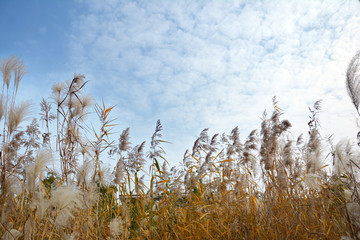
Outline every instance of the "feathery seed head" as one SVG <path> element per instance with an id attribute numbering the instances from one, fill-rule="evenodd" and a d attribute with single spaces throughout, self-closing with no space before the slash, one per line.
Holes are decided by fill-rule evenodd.
<path id="1" fill-rule="evenodd" d="M 220 134 L 215 134 L 212 138 L 210 144 L 212 146 L 216 146 L 217 144 L 217 138 L 219 135 Z"/>
<path id="2" fill-rule="evenodd" d="M 145 142 L 144 142 L 140 145 L 136 145 L 128 154 L 129 159 L 128 160 L 126 166 L 133 172 L 135 172 L 142 168 L 145 162 L 144 156 L 143 155 L 143 151 L 145 144 Z"/>
<path id="3" fill-rule="evenodd" d="M 3 84 L 7 86 L 5 87 L 9 88 L 10 83 L 11 79 L 11 73 L 15 68 L 17 64 L 18 60 L 15 56 L 13 56 L 9 58 L 1 61 L 0 64 L 0 71 L 2 72 L 3 76 Z"/>
<path id="4" fill-rule="evenodd" d="M 240 141 L 240 134 L 239 129 L 240 128 L 236 127 L 231 131 L 230 137 L 229 135 L 229 139 L 233 141 L 233 145 L 235 145 L 239 143 Z"/>
<path id="5" fill-rule="evenodd" d="M 304 177 L 304 181 L 307 186 L 311 189 L 315 190 L 320 191 L 320 179 L 319 175 L 312 173 L 307 173 Z"/>
<path id="6" fill-rule="evenodd" d="M 11 193 L 16 195 L 20 195 L 22 191 L 21 183 L 19 179 L 17 177 L 13 176 L 7 176 L 6 178 L 6 182 L 5 189 L 4 193 Z"/>
<path id="7" fill-rule="evenodd" d="M 120 237 L 124 235 L 124 223 L 123 219 L 119 216 L 113 219 L 112 219 L 109 225 L 111 235 L 113 238 Z"/>
<path id="8" fill-rule="evenodd" d="M 81 206 L 80 192 L 77 190 L 75 186 L 69 185 L 65 186 L 64 184 L 53 191 L 52 194 L 51 202 L 52 206 L 56 207 L 57 215 L 55 222 L 56 227 L 61 228 L 65 227 L 74 216 L 72 212 L 77 208 L 80 208 Z"/>
<path id="9" fill-rule="evenodd" d="M 292 126 L 290 122 L 287 120 L 283 120 L 281 123 L 281 127 L 282 131 L 286 131 L 287 130 Z"/>
<path id="10" fill-rule="evenodd" d="M 14 84 L 16 92 L 17 92 L 18 88 L 18 86 L 21 80 L 26 73 L 27 75 L 26 67 L 22 61 L 18 59 L 16 61 L 16 65 L 14 67 Z"/>
<path id="11" fill-rule="evenodd" d="M 94 105 L 95 104 L 95 100 L 94 99 L 91 95 L 88 94 L 86 95 L 81 99 L 82 109 L 85 109 Z"/>
<path id="12" fill-rule="evenodd" d="M 120 184 L 124 177 L 125 167 L 124 162 L 122 158 L 120 158 L 116 166 L 115 175 L 114 183 L 120 185 Z"/>
<path id="13" fill-rule="evenodd" d="M 279 122 L 280 114 L 278 111 L 274 111 L 270 119 L 273 124 L 275 125 Z"/>
<path id="14" fill-rule="evenodd" d="M 321 143 L 318 130 L 315 128 L 314 128 L 310 130 L 309 135 L 310 133 L 310 138 L 308 144 L 308 150 L 311 152 L 317 151 L 320 147 Z"/>
<path id="15" fill-rule="evenodd" d="M 319 149 L 315 150 L 317 151 L 312 152 L 308 152 L 306 155 L 306 169 L 307 173 L 314 173 L 314 174 L 320 171 L 323 166 L 323 164 L 321 158 L 321 150 Z"/>
<path id="16" fill-rule="evenodd" d="M 88 185 L 88 180 L 89 174 L 91 170 L 93 167 L 91 161 L 85 161 L 82 166 L 81 165 L 77 171 L 77 172 L 76 176 L 78 185 L 83 185 L 81 184 Z"/>
<path id="17" fill-rule="evenodd" d="M 29 111 L 30 105 L 29 103 L 25 102 L 21 104 L 10 109 L 8 123 L 8 129 L 10 133 L 12 133 L 17 130 L 17 129 L 21 122 L 25 120 L 25 118 Z"/>
<path id="18" fill-rule="evenodd" d="M 303 134 L 300 134 L 297 139 L 296 144 L 297 146 L 301 146 L 299 145 L 303 144 Z"/>
<path id="19" fill-rule="evenodd" d="M 64 88 L 65 90 L 65 85 L 62 81 L 61 83 L 57 83 L 53 84 L 52 89 L 52 99 L 54 99 L 57 104 L 60 104 L 61 100 L 62 101 L 61 97 L 62 99 L 62 95 Z"/>
<path id="20" fill-rule="evenodd" d="M 84 83 L 85 75 L 77 74 L 75 73 L 74 75 L 73 82 L 76 86 L 77 88 L 82 87 L 82 86 Z"/>
<path id="21" fill-rule="evenodd" d="M 50 151 L 46 150 L 40 150 L 35 158 L 35 162 L 31 165 L 26 168 L 26 177 L 27 175 L 26 184 L 26 190 L 29 192 L 33 192 L 35 188 L 36 181 L 39 176 L 41 172 L 45 170 L 46 164 L 52 161 L 52 155 Z"/>
<path id="22" fill-rule="evenodd" d="M 131 143 L 129 141 L 130 137 L 129 136 L 129 132 L 130 128 L 126 128 L 128 129 L 123 130 L 122 134 L 120 135 L 118 148 L 119 148 L 119 151 L 129 151 L 127 150 L 131 149 Z"/>
<path id="23" fill-rule="evenodd" d="M 41 220 L 45 216 L 46 212 L 47 211 L 49 207 L 51 202 L 50 201 L 46 196 L 44 192 L 44 191 L 38 191 L 40 192 L 36 192 L 35 196 L 36 195 L 35 199 L 34 204 L 36 208 L 36 213 L 37 217 Z M 43 188 L 39 188 L 41 189 L 43 190 Z"/>
<path id="24" fill-rule="evenodd" d="M 346 74 L 346 85 L 348 93 L 357 111 L 359 111 L 360 97 L 360 89 L 359 85 L 360 79 L 360 67 L 359 69 L 360 63 L 360 51 L 356 53 L 356 54 L 352 59 L 348 67 Z"/>
<path id="25" fill-rule="evenodd" d="M 195 142 L 194 143 L 192 151 L 192 155 L 194 156 L 199 150 L 198 149 L 200 142 L 200 138 L 197 138 Z"/>
<path id="26" fill-rule="evenodd" d="M 294 160 L 292 154 L 292 141 L 288 140 L 284 147 L 284 162 L 285 166 L 291 166 L 294 162 Z"/>
<path id="27" fill-rule="evenodd" d="M 340 174 L 348 172 L 350 172 L 350 164 L 351 156 L 353 155 L 353 151 L 352 146 L 349 140 L 347 139 L 343 139 L 339 141 L 339 142 L 336 146 L 335 152 L 334 163 L 334 173 L 336 174 Z"/>
<path id="28" fill-rule="evenodd" d="M 209 137 L 208 134 L 208 132 L 209 128 L 206 128 L 202 130 L 200 134 L 200 137 L 199 137 L 202 142 L 207 142 Z"/>
<path id="29" fill-rule="evenodd" d="M 93 184 L 88 185 L 85 191 L 81 193 L 83 198 L 82 201 L 83 203 L 81 207 L 83 209 L 88 208 L 86 209 L 90 209 L 95 204 L 99 197 L 99 193 L 97 189 L 98 189 L 96 184 L 95 183 L 91 183 Z"/>

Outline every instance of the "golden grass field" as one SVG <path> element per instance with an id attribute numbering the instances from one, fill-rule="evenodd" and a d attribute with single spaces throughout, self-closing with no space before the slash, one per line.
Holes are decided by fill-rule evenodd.
<path id="1" fill-rule="evenodd" d="M 357 145 L 345 140 L 336 143 L 322 137 L 317 116 L 321 108 L 321 101 L 317 101 L 310 109 L 309 131 L 296 139 L 290 139 L 291 123 L 284 118 L 275 96 L 273 100 L 273 112 L 269 115 L 264 114 L 259 130 L 252 131 L 246 139 L 240 140 L 238 128 L 234 128 L 230 134 L 217 134 L 209 136 L 208 129 L 204 129 L 194 143 L 193 148 L 186 152 L 180 166 L 169 166 L 164 149 L 167 143 L 162 137 L 162 124 L 158 121 L 147 152 L 144 143 L 133 146 L 130 142 L 129 128 L 123 131 L 117 142 L 112 142 L 109 137 L 116 126 L 112 114 L 113 108 L 103 103 L 94 105 L 101 127 L 91 132 L 91 138 L 85 130 L 87 112 L 94 106 L 92 97 L 84 94 L 86 83 L 84 75 L 75 75 L 72 81 L 54 84 L 52 96 L 42 101 L 40 119 L 35 119 L 27 126 L 22 125 L 28 114 L 29 104 L 16 102 L 17 90 L 26 71 L 24 63 L 15 56 L 1 61 L 3 84 L 0 106 L 1 133 L 0 214 L 0 239 L 235 239 L 360 239 L 360 202 L 358 188 L 360 157 Z M 351 61 L 347 74 L 348 93 L 358 111 L 357 73 L 359 54 Z M 106 158 L 116 167 L 110 172 L 105 171 L 102 165 Z M 51 166 L 54 161 L 60 166 L 57 170 Z M 149 177 L 150 182 L 145 182 L 144 175 Z"/>

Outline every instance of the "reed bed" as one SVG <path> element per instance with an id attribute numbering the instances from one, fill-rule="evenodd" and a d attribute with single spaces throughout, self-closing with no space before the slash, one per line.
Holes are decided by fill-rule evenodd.
<path id="1" fill-rule="evenodd" d="M 144 142 L 137 145 L 130 144 L 130 129 L 125 129 L 116 141 L 111 141 L 110 135 L 116 126 L 112 113 L 113 108 L 103 103 L 94 105 L 100 123 L 100 128 L 89 131 L 86 116 L 95 103 L 93 99 L 83 92 L 86 85 L 85 76 L 76 74 L 71 81 L 55 84 L 50 98 L 42 100 L 39 120 L 35 119 L 27 126 L 22 126 L 28 114 L 28 104 L 16 102 L 17 89 L 27 67 L 15 56 L 2 61 L 3 86 L 0 105 L 0 118 L 3 128 L 1 137 L 0 210 L 0 239 L 321 239 L 360 239 L 360 205 L 358 187 L 360 164 L 358 147 L 345 139 L 334 145 L 330 139 L 322 137 L 318 119 L 321 109 L 321 101 L 317 101 L 310 109 L 309 131 L 295 139 L 290 138 L 291 123 L 283 117 L 283 113 L 275 97 L 273 99 L 273 111 L 269 116 L 264 112 L 260 129 L 251 131 L 248 137 L 242 140 L 237 126 L 228 134 L 209 135 L 209 128 L 201 131 L 192 148 L 185 152 L 181 165 L 169 167 L 165 152 L 167 141 L 162 138 L 162 126 L 160 120 L 156 123 L 154 132 L 148 144 Z M 357 84 L 359 53 L 350 63 L 347 76 L 348 91 L 357 110 L 359 105 Z M 103 165 L 104 160 L 113 162 L 113 171 L 106 171 Z M 59 168 L 52 167 L 54 162 L 58 162 Z M 145 182 L 145 175 L 151 181 Z"/>

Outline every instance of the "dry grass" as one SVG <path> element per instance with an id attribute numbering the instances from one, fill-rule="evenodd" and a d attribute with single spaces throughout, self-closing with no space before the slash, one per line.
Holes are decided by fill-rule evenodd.
<path id="1" fill-rule="evenodd" d="M 71 82 L 56 84 L 53 88 L 52 104 L 43 98 L 41 105 L 41 119 L 45 125 L 43 132 L 35 120 L 23 131 L 21 127 L 28 106 L 15 104 L 16 90 L 26 67 L 15 57 L 1 62 L 4 81 L 0 115 L 4 129 L 1 148 L 1 159 L 0 236 L 4 239 L 342 239 L 358 239 L 360 234 L 360 205 L 358 189 L 359 165 L 359 153 L 355 147 L 345 140 L 327 150 L 323 147 L 327 144 L 321 137 L 317 117 L 322 102 L 316 102 L 310 112 L 309 132 L 304 141 L 301 136 L 296 140 L 290 138 L 291 122 L 281 119 L 282 114 L 275 97 L 273 101 L 274 109 L 271 116 L 264 115 L 260 131 L 253 130 L 242 143 L 238 128 L 234 128 L 230 134 L 217 134 L 209 137 L 209 129 L 204 129 L 196 140 L 192 149 L 186 152 L 181 166 L 169 168 L 163 147 L 167 142 L 162 139 L 162 126 L 158 120 L 147 153 L 145 142 L 134 146 L 130 142 L 130 129 L 124 130 L 116 144 L 108 139 L 115 124 L 111 114 L 112 107 L 108 107 L 103 103 L 94 107 L 102 127 L 91 130 L 92 137 L 87 137 L 85 117 L 91 104 L 91 98 L 83 93 L 84 75 L 75 75 Z M 108 174 L 101 164 L 106 156 L 115 164 L 114 172 Z M 48 162 L 53 159 L 60 161 L 60 172 L 50 168 Z M 50 133 L 52 120 L 56 120 L 56 134 Z M 147 160 L 151 163 L 149 171 L 144 167 Z M 145 174 L 150 178 L 150 183 L 144 183 Z M 50 147 L 53 139 L 56 143 L 56 149 Z M 12 73 L 14 83 L 12 91 L 11 86 Z M 328 152 L 331 157 L 326 158 Z"/>

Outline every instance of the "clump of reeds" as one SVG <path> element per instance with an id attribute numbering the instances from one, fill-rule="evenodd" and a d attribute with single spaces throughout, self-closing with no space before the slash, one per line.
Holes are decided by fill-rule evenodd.
<path id="1" fill-rule="evenodd" d="M 191 150 L 186 151 L 181 165 L 170 167 L 165 154 L 166 141 L 162 139 L 163 125 L 158 121 L 148 147 L 145 142 L 135 145 L 130 144 L 130 128 L 123 130 L 117 143 L 111 140 L 110 135 L 115 127 L 112 109 L 103 103 L 94 105 L 100 124 L 100 129 L 89 129 L 85 120 L 93 100 L 85 92 L 85 76 L 76 74 L 70 82 L 54 84 L 52 101 L 42 99 L 40 120 L 45 124 L 41 128 L 35 118 L 25 129 L 21 124 L 26 117 L 28 105 L 16 103 L 16 92 L 26 68 L 19 59 L 13 57 L 2 62 L 3 86 L 0 108 L 0 118 L 3 128 L 1 151 L 0 196 L 0 237 L 4 239 L 208 239 L 358 239 L 360 227 L 359 186 L 359 152 L 351 142 L 343 140 L 330 150 L 333 158 L 329 160 L 326 156 L 318 118 L 321 102 L 317 101 L 310 110 L 309 133 L 294 140 L 290 136 L 291 122 L 282 118 L 283 113 L 276 98 L 273 99 L 273 111 L 269 118 L 265 113 L 259 130 L 252 130 L 247 137 L 242 139 L 237 126 L 228 134 L 211 134 L 207 128 L 201 131 Z M 358 54 L 350 64 L 347 76 L 348 90 L 357 109 L 358 105 Z M 113 163 L 114 169 L 112 173 L 106 170 L 103 163 L 106 157 Z M 49 166 L 51 161 L 59 161 L 60 170 L 53 169 Z M 52 123 L 56 128 L 56 132 L 52 133 Z M 149 161 L 150 170 L 144 168 Z"/>

